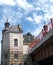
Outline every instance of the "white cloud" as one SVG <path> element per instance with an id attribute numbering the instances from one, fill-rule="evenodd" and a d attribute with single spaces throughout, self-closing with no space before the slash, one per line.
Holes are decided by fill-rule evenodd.
<path id="1" fill-rule="evenodd" d="M 34 19 L 34 21 L 37 23 L 35 24 L 39 24 L 41 22 L 42 18 L 42 16 L 36 16 Z"/>
<path id="2" fill-rule="evenodd" d="M 38 35 L 41 31 L 43 26 L 42 25 L 40 26 L 31 33 L 35 36 L 39 36 Z"/>
<path id="3" fill-rule="evenodd" d="M 18 5 L 24 9 L 28 11 L 32 10 L 33 9 L 32 5 L 31 5 L 25 0 L 16 0 Z"/>
<path id="4" fill-rule="evenodd" d="M 14 6 L 15 4 L 16 3 L 12 0 L 0 0 L 0 5 L 7 4 L 5 5 L 10 5 Z"/>
<path id="5" fill-rule="evenodd" d="M 44 5 L 49 3 L 49 0 L 40 0 L 42 1 L 38 0 L 35 4 L 36 6 L 41 7 L 41 10 L 43 6 L 44 8 Z"/>
<path id="6" fill-rule="evenodd" d="M 53 3 L 53 0 L 40 0 L 42 1 L 38 0 L 38 1 L 35 5 L 36 5 L 35 12 L 34 11 L 33 16 L 35 23 L 40 24 L 40 22 L 46 21 L 46 23 L 48 23 L 51 17 L 52 19 L 53 15 L 53 4 L 50 3 Z M 38 27 L 40 28 L 35 29 L 35 31 L 33 31 L 33 34 L 36 36 L 39 34 L 42 28 L 42 26 Z M 36 12 L 36 11 L 40 11 L 44 12 L 43 15 L 42 17 L 42 15 L 38 15 Z"/>
<path id="7" fill-rule="evenodd" d="M 39 16 L 35 14 L 33 14 L 33 18 L 31 17 L 27 17 L 27 19 L 28 21 L 33 23 L 34 24 L 40 24 L 42 19 L 42 16 Z"/>
<path id="8" fill-rule="evenodd" d="M 33 13 L 34 22 L 37 24 L 39 24 L 41 22 L 42 18 L 42 16 L 39 16 L 35 13 Z"/>
<path id="9" fill-rule="evenodd" d="M 53 0 L 48 0 L 52 3 L 53 3 Z"/>
<path id="10" fill-rule="evenodd" d="M 19 11 L 18 11 L 15 16 L 17 18 L 21 19 L 23 17 L 23 13 Z"/>
<path id="11" fill-rule="evenodd" d="M 33 22 L 33 18 L 32 17 L 28 17 L 27 20 L 31 22 Z"/>
<path id="12" fill-rule="evenodd" d="M 50 19 L 50 14 L 48 13 L 47 12 L 44 16 L 44 18 Z"/>
<path id="13" fill-rule="evenodd" d="M 44 17 L 44 19 L 46 19 L 51 20 L 49 19 L 53 17 L 53 6 L 50 5 L 49 9 L 45 10 L 42 10 L 45 12 Z M 48 20 L 46 20 L 46 21 L 47 21 Z"/>
<path id="14" fill-rule="evenodd" d="M 23 17 L 23 13 L 19 11 L 15 11 L 11 8 L 10 7 L 7 7 L 3 8 L 3 20 L 2 18 L 3 22 L 7 22 L 6 21 L 7 18 L 12 25 L 13 23 L 16 24 L 18 22 L 20 22 L 22 17 Z"/>
<path id="15" fill-rule="evenodd" d="M 53 15 L 50 15 L 50 18 L 53 18 Z"/>
<path id="16" fill-rule="evenodd" d="M 35 10 L 41 10 L 41 8 L 40 7 L 36 7 Z"/>
<path id="17" fill-rule="evenodd" d="M 36 11 L 34 12 L 38 11 L 42 11 L 43 13 L 42 14 L 44 15 L 38 15 L 37 13 L 33 13 L 33 15 L 35 23 L 37 23 L 37 24 L 41 22 L 43 21 L 41 20 L 48 22 L 49 22 L 48 19 L 49 21 L 52 16 L 53 18 L 53 3 L 52 5 L 53 1 L 53 0 L 40 0 L 42 1 L 38 0 L 35 4 L 36 6 L 34 10 Z"/>
<path id="18" fill-rule="evenodd" d="M 53 13 L 53 6 L 50 6 L 50 12 L 52 16 Z"/>
<path id="19" fill-rule="evenodd" d="M 38 0 L 38 2 L 42 5 L 46 4 L 46 2 L 47 4 L 49 0 L 40 0 L 42 1 Z"/>

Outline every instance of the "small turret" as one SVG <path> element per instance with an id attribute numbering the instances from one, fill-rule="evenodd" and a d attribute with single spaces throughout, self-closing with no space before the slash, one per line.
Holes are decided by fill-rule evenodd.
<path id="1" fill-rule="evenodd" d="M 52 28 L 53 30 L 53 18 L 50 19 L 50 20 Z"/>
<path id="2" fill-rule="evenodd" d="M 48 30 L 48 26 L 44 24 L 43 29 L 46 33 Z"/>
<path id="3" fill-rule="evenodd" d="M 48 26 L 44 24 L 42 31 L 42 35 L 45 36 L 48 32 Z"/>
<path id="4" fill-rule="evenodd" d="M 22 34 L 23 30 L 22 27 L 19 23 L 18 26 L 19 32 L 21 32 Z"/>
<path id="5" fill-rule="evenodd" d="M 53 18 L 51 18 L 50 21 L 53 22 Z"/>
<path id="6" fill-rule="evenodd" d="M 9 25 L 8 19 L 5 23 L 5 29 L 8 29 L 10 24 Z"/>

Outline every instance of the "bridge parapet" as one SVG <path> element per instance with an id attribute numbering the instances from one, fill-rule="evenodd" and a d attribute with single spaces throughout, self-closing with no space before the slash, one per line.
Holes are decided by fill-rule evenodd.
<path id="1" fill-rule="evenodd" d="M 35 39 L 35 40 L 30 43 L 29 46 L 28 51 L 31 51 L 34 47 L 38 48 L 37 47 L 41 45 L 38 43 L 44 43 L 42 42 L 44 37 L 46 41 L 46 37 L 47 39 L 52 33 L 53 32 L 49 32 L 53 29 L 53 18 L 51 18 L 49 23 L 46 25 L 44 25 L 42 30 L 39 34 Z M 44 36 L 49 36 L 47 37 Z"/>

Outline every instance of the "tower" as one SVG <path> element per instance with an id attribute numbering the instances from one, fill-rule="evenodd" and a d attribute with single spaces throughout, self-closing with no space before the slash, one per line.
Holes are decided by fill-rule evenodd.
<path id="1" fill-rule="evenodd" d="M 23 34 L 22 26 L 21 25 L 15 26 L 17 25 L 13 25 L 9 27 L 10 23 L 9 25 L 8 19 L 6 23 L 5 21 L 5 27 L 2 32 L 2 37 L 1 46 L 2 44 L 1 53 L 1 64 L 4 65 L 18 65 L 22 64 L 23 54 L 23 36 L 22 32 Z"/>

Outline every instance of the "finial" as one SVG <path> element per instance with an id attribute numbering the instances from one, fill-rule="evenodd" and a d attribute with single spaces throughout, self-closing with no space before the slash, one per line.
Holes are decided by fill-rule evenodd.
<path id="1" fill-rule="evenodd" d="M 8 22 L 8 19 L 5 21 Z"/>
<path id="2" fill-rule="evenodd" d="M 44 20 L 44 26 L 46 24 Z"/>

